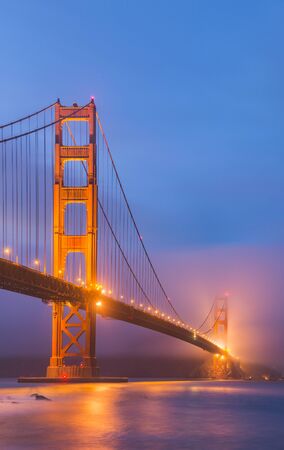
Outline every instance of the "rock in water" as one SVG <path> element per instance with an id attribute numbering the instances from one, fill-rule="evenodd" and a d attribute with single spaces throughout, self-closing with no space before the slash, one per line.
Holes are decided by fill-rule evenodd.
<path id="1" fill-rule="evenodd" d="M 50 401 L 50 399 L 44 396 L 37 393 L 33 393 L 35 394 L 31 394 L 31 397 L 34 397 L 36 401 L 37 400 L 43 400 Z"/>

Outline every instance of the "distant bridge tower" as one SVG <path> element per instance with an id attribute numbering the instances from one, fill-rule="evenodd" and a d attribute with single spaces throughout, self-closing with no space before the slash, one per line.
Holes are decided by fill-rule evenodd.
<path id="1" fill-rule="evenodd" d="M 220 297 L 216 297 L 215 301 L 214 310 L 214 321 L 213 334 L 214 340 L 218 345 L 227 350 L 228 346 L 228 294 L 224 294 L 224 295 Z M 211 366 L 211 371 L 210 375 L 214 378 L 226 378 L 232 375 L 232 363 L 230 359 L 223 355 L 215 354 L 213 357 L 213 363 Z"/>
<path id="2" fill-rule="evenodd" d="M 215 301 L 214 312 L 214 328 L 213 332 L 215 341 L 225 349 L 227 349 L 228 343 L 228 295 L 226 294 L 221 297 L 216 297 Z"/>
<path id="3" fill-rule="evenodd" d="M 82 108 L 75 104 L 71 107 L 61 106 L 59 99 L 55 106 L 55 152 L 53 218 L 53 272 L 54 276 L 63 278 L 67 276 L 67 258 L 70 253 L 81 253 L 85 259 L 85 283 L 89 286 L 96 284 L 97 260 L 97 184 L 96 161 L 96 109 L 93 99 L 87 107 Z M 86 305 L 86 311 L 81 311 L 77 305 L 53 303 L 52 320 L 52 354 L 47 372 L 47 377 L 89 377 L 96 376 L 98 371 L 95 354 L 96 308 L 95 303 Z M 68 204 L 75 205 L 79 203 L 85 205 L 86 215 L 86 234 L 69 235 L 66 231 L 66 209 Z M 87 182 L 83 185 L 70 185 L 65 183 L 65 172 L 67 163 L 72 161 L 84 164 Z M 80 126 L 85 121 L 87 133 L 87 142 L 76 143 L 75 137 L 72 133 L 72 125 Z M 72 146 L 63 141 L 63 127 L 67 128 L 72 140 Z"/>

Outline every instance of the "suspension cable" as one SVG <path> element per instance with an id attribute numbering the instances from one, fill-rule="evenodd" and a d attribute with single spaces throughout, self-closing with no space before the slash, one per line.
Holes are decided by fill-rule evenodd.
<path id="1" fill-rule="evenodd" d="M 212 327 L 205 332 L 202 333 L 205 334 L 209 334 L 214 328 L 216 324 L 221 316 L 222 312 L 224 311 L 225 303 L 226 302 L 224 302 L 221 309 L 219 314 L 212 326 Z"/>
<path id="2" fill-rule="evenodd" d="M 142 238 L 132 212 L 124 190 L 117 170 L 106 138 L 99 116 L 97 112 L 96 113 L 97 120 L 105 142 L 108 153 L 120 187 L 129 213 L 131 218 L 140 242 L 142 246 L 153 273 L 166 299 L 168 303 L 178 318 L 182 321 L 180 316 L 171 302 L 161 282 L 151 261 L 148 253 L 146 249 Z"/>
<path id="3" fill-rule="evenodd" d="M 201 329 L 206 322 L 210 315 L 214 307 L 216 300 L 217 299 L 214 299 L 210 309 L 207 315 L 200 326 L 195 330 L 199 331 Z"/>
<path id="4" fill-rule="evenodd" d="M 131 273 L 136 282 L 140 289 L 143 294 L 152 307 L 153 307 L 153 305 L 144 290 L 136 276 L 125 254 L 118 241 L 114 231 L 106 215 L 103 207 L 99 199 L 98 198 L 98 203 L 104 217 L 114 239 Z"/>
<path id="5" fill-rule="evenodd" d="M 38 111 L 31 114 L 18 119 L 8 123 L 1 125 L 0 124 L 0 129 L 4 129 L 5 128 L 13 125 L 23 121 L 31 118 L 53 107 L 56 103 L 56 102 L 53 103 L 39 110 Z"/>
<path id="6" fill-rule="evenodd" d="M 82 110 L 88 106 L 92 102 L 88 102 L 88 103 L 75 111 L 69 115 L 58 119 L 50 123 L 26 132 L 21 134 L 0 140 L 0 144 L 3 143 L 16 139 L 32 134 L 50 127 L 60 122 L 64 121 L 69 118 L 75 115 Z"/>

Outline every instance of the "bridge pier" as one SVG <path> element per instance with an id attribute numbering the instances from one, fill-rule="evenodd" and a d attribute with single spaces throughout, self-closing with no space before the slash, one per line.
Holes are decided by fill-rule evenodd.
<path id="1" fill-rule="evenodd" d="M 20 377 L 17 382 L 26 383 L 58 383 L 62 382 L 67 383 L 107 383 L 128 382 L 128 377 L 104 377 L 100 376 L 95 353 L 96 315 L 96 304 L 93 302 L 86 305 L 86 311 L 79 310 L 79 305 L 67 305 L 63 303 L 53 303 L 52 320 L 52 354 L 49 365 L 46 372 L 46 377 Z M 75 364 L 69 361 L 75 360 Z"/>
<path id="2" fill-rule="evenodd" d="M 99 374 L 99 369 L 97 365 L 95 351 L 96 339 L 96 307 L 95 303 L 86 305 L 86 311 L 79 310 L 78 306 L 53 303 L 52 320 L 52 354 L 46 374 L 48 378 L 63 377 L 80 377 L 84 378 L 97 377 Z"/>
<path id="3" fill-rule="evenodd" d="M 244 373 L 240 366 L 239 360 L 234 359 L 229 356 L 218 354 L 213 354 L 209 359 L 204 362 L 198 372 L 197 376 L 203 378 L 216 379 L 220 380 L 233 379 L 241 379 L 244 377 Z"/>
<path id="4" fill-rule="evenodd" d="M 208 376 L 215 379 L 227 379 L 231 378 L 236 379 L 242 378 L 242 370 L 241 372 L 239 361 L 234 360 L 227 356 L 218 354 L 214 354 L 209 365 Z"/>
<path id="5" fill-rule="evenodd" d="M 93 302 L 86 305 L 86 311 L 79 310 L 79 305 L 68 305 L 61 303 L 53 303 L 52 320 L 52 355 L 50 359 L 50 364 L 47 368 L 46 377 L 20 377 L 17 382 L 26 383 L 57 383 L 61 382 L 82 383 L 106 383 L 128 382 L 128 377 L 101 377 L 99 373 L 95 353 L 96 315 L 96 304 Z M 67 363 L 74 358 L 76 363 Z M 64 338 L 67 337 L 67 344 Z M 70 330 L 75 329 L 75 333 Z"/>

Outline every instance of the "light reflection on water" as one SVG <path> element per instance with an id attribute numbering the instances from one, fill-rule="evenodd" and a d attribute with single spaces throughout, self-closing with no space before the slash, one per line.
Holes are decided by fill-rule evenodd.
<path id="1" fill-rule="evenodd" d="M 163 450 L 167 449 L 216 450 L 284 450 L 284 383 L 182 381 L 172 382 L 158 381 L 136 382 L 124 384 L 50 385 L 18 385 L 14 382 L 2 381 L 0 385 L 0 449 L 48 449 L 57 450 L 76 449 L 131 450 L 146 449 Z M 46 396 L 53 401 L 37 401 L 29 395 L 36 392 Z"/>

